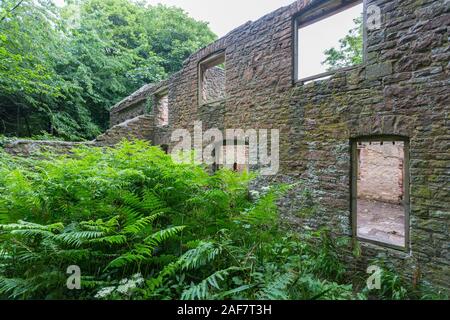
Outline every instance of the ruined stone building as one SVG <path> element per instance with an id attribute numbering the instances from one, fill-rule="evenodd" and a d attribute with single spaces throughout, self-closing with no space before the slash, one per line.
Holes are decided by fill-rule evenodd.
<path id="1" fill-rule="evenodd" d="M 280 201 L 283 220 L 291 227 L 300 230 L 327 227 L 335 234 L 353 239 L 347 255 L 348 262 L 356 268 L 365 268 L 369 259 L 380 258 L 415 282 L 420 281 L 448 289 L 450 280 L 449 224 L 450 204 L 449 60 L 450 0 L 423 0 L 311 1 L 303 0 L 279 9 L 253 22 L 246 23 L 190 57 L 179 72 L 160 84 L 148 85 L 116 105 L 111 111 L 111 130 L 97 140 L 104 144 L 114 142 L 128 135 L 146 139 L 171 151 L 174 143 L 170 140 L 172 130 L 183 128 L 191 130 L 195 121 L 202 121 L 203 128 L 280 129 L 280 170 L 276 176 L 258 178 L 255 185 L 263 185 L 273 182 L 302 182 Z M 362 3 L 364 10 L 363 62 L 352 66 L 318 74 L 302 74 L 302 61 L 310 48 L 302 42 L 304 29 Z M 378 11 L 380 17 L 377 29 L 368 25 Z M 360 257 L 350 253 L 356 246 L 361 250 Z M 305 206 L 314 208 L 313 212 L 305 212 Z M 312 190 L 306 198 L 304 189 Z"/>
<path id="2" fill-rule="evenodd" d="M 276 129 L 280 130 L 280 168 L 276 176 L 256 178 L 256 187 L 275 182 L 298 183 L 280 202 L 283 223 L 298 231 L 328 227 L 335 236 L 349 237 L 349 246 L 343 253 L 349 265 L 363 271 L 372 259 L 379 259 L 397 270 L 413 283 L 421 282 L 448 290 L 450 281 L 450 241 L 449 233 L 450 199 L 450 134 L 449 129 L 450 93 L 450 0 L 326 0 L 300 0 L 268 14 L 256 21 L 246 23 L 189 57 L 180 71 L 161 83 L 146 85 L 111 109 L 111 129 L 96 140 L 98 144 L 109 145 L 127 136 L 146 139 L 170 152 L 174 145 L 170 138 L 173 130 L 180 128 L 192 130 L 194 121 L 202 121 L 204 128 Z M 362 3 L 364 9 L 363 40 L 363 62 L 315 74 L 302 73 L 309 65 L 303 60 L 314 47 L 306 44 L 306 29 Z M 317 41 L 326 34 L 315 34 Z"/>

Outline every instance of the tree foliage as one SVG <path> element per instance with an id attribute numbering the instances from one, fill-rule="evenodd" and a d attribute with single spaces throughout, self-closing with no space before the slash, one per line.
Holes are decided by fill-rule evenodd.
<path id="1" fill-rule="evenodd" d="M 186 58 L 192 53 L 215 39 L 207 24 L 191 18 L 181 9 L 159 5 L 153 6 L 129 0 L 70 0 L 61 8 L 56 6 L 49 0 L 5 0 L 0 3 L 0 17 L 5 17 L 0 22 L 0 133 L 21 136 L 32 136 L 45 132 L 67 139 L 76 140 L 93 138 L 108 126 L 108 108 L 145 84 L 160 81 L 179 69 Z"/>
<path id="2" fill-rule="evenodd" d="M 327 66 L 327 71 L 331 71 L 345 67 L 356 65 L 362 63 L 363 57 L 363 23 L 362 18 L 354 19 L 355 27 L 349 31 L 347 35 L 342 39 L 339 40 L 339 48 L 330 48 L 324 52 L 326 59 L 321 63 Z"/>

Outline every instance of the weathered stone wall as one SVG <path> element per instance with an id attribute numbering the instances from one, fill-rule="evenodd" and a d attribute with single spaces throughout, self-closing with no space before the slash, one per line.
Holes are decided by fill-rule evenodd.
<path id="1" fill-rule="evenodd" d="M 152 95 L 155 85 L 146 85 L 141 88 L 112 107 L 110 113 L 110 127 L 117 125 L 125 121 L 136 117 L 145 114 L 147 111 L 147 101 L 148 97 Z"/>
<path id="2" fill-rule="evenodd" d="M 157 99 L 155 107 L 155 114 L 158 127 L 159 126 L 163 126 L 168 125 L 169 118 L 168 101 L 168 95 L 162 95 L 164 96 L 157 97 Z"/>
<path id="3" fill-rule="evenodd" d="M 350 156 L 348 139 L 365 135 L 396 134 L 408 137 L 411 141 L 410 156 L 411 197 L 410 224 L 410 252 L 402 253 L 362 243 L 362 257 L 383 257 L 412 279 L 420 275 L 427 281 L 448 288 L 450 255 L 449 250 L 449 172 L 450 160 L 448 151 L 449 141 L 448 120 L 449 102 L 448 87 L 449 81 L 448 74 L 449 46 L 448 42 L 449 4 L 442 1 L 368 1 L 378 4 L 382 10 L 384 22 L 382 31 L 368 32 L 367 45 L 367 63 L 359 68 L 337 75 L 326 81 L 298 87 L 293 90 L 291 104 L 293 112 L 299 111 L 303 115 L 292 119 L 296 133 L 290 140 L 295 141 L 291 148 L 298 148 L 298 154 L 304 154 L 294 166 L 307 166 L 302 175 L 315 191 L 318 205 L 324 206 L 320 221 L 322 225 L 329 220 L 338 233 L 350 234 L 349 196 L 350 192 L 349 184 Z"/>
<path id="4" fill-rule="evenodd" d="M 67 154 L 75 147 L 84 146 L 113 146 L 124 139 L 133 139 L 152 140 L 154 133 L 154 118 L 150 115 L 144 115 L 131 119 L 127 120 L 111 128 L 106 132 L 98 137 L 94 141 L 78 142 L 52 141 L 24 140 L 15 140 L 5 143 L 3 147 L 4 151 L 12 155 L 28 157 L 45 151 Z"/>
<path id="5" fill-rule="evenodd" d="M 152 114 L 156 114 L 158 113 L 161 101 L 161 97 L 164 97 L 164 102 L 166 102 L 165 94 L 163 94 L 167 89 L 167 81 L 163 81 L 157 84 L 151 84 L 145 85 L 141 88 L 112 107 L 110 113 L 110 128 L 125 121 L 148 113 Z"/>
<path id="6" fill-rule="evenodd" d="M 219 67 L 213 67 L 206 70 L 203 74 L 202 99 L 202 103 L 207 103 L 214 102 L 220 100 L 225 99 L 225 95 L 226 87 L 225 88 L 226 81 L 225 74 L 225 70 Z"/>
<path id="7" fill-rule="evenodd" d="M 54 152 L 62 154 L 70 154 L 72 149 L 76 147 L 85 146 L 92 146 L 96 145 L 92 142 L 77 142 L 55 141 L 29 140 L 24 140 L 20 139 L 18 140 L 13 140 L 5 143 L 2 147 L 4 151 L 14 156 L 28 157 L 45 152 Z"/>
<path id="8" fill-rule="evenodd" d="M 262 178 L 254 183 L 261 185 L 274 181 L 303 182 L 279 201 L 283 220 L 290 229 L 298 229 L 328 227 L 338 236 L 353 238 L 351 206 L 351 139 L 365 136 L 398 135 L 410 139 L 410 239 L 407 252 L 399 251 L 353 239 L 351 248 L 343 253 L 349 264 L 364 270 L 369 260 L 375 258 L 384 260 L 412 281 L 422 280 L 435 286 L 449 289 L 450 267 L 449 208 L 450 196 L 449 69 L 450 48 L 449 43 L 450 2 L 442 0 L 368 0 L 367 5 L 376 4 L 381 8 L 382 20 L 381 30 L 367 30 L 365 63 L 348 70 L 337 72 L 328 79 L 305 84 L 295 83 L 293 76 L 293 17 L 319 1 L 300 1 L 265 16 L 254 22 L 249 22 L 191 56 L 186 62 L 182 70 L 172 76 L 168 82 L 169 102 L 169 125 L 163 129 L 155 129 L 152 140 L 157 144 L 170 142 L 170 133 L 175 129 L 184 128 L 192 131 L 194 121 L 203 120 L 203 128 L 280 129 L 281 170 L 277 176 Z M 226 99 L 219 104 L 199 106 L 198 87 L 198 64 L 204 59 L 221 50 L 225 51 Z M 354 256 L 351 251 L 360 251 L 360 255 Z"/>
<path id="9" fill-rule="evenodd" d="M 369 143 L 365 142 L 358 146 L 358 179 L 357 194 L 358 198 L 367 199 L 400 204 L 403 199 L 403 182 L 404 152 L 403 142 L 394 143 L 385 141 L 382 145 L 378 142 Z"/>
<path id="10" fill-rule="evenodd" d="M 147 104 L 145 100 L 143 100 L 119 112 L 115 113 L 111 113 L 110 120 L 111 127 L 119 124 L 129 119 L 130 119 L 143 115 L 147 112 Z"/>
<path id="11" fill-rule="evenodd" d="M 125 121 L 109 129 L 109 130 L 92 141 L 80 142 L 50 141 L 26 140 L 14 140 L 4 143 L 3 147 L 4 151 L 12 155 L 27 157 L 47 151 L 65 154 L 70 153 L 74 147 L 85 146 L 113 146 L 124 139 L 130 139 L 153 140 L 155 123 L 153 115 L 143 115 Z"/>
<path id="12" fill-rule="evenodd" d="M 98 137 L 94 140 L 94 144 L 98 146 L 112 146 L 124 139 L 131 139 L 152 140 L 154 133 L 154 117 L 151 115 L 143 115 L 123 122 L 111 128 L 103 134 Z"/>

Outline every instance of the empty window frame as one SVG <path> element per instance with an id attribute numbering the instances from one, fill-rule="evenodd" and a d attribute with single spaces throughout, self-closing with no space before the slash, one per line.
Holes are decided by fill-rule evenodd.
<path id="1" fill-rule="evenodd" d="M 158 126 L 167 126 L 169 123 L 169 102 L 168 93 L 166 92 L 161 92 L 163 93 L 159 93 L 155 94 L 155 110 L 156 122 Z"/>
<path id="2" fill-rule="evenodd" d="M 227 168 L 233 171 L 238 172 L 249 172 L 249 147 L 248 143 L 240 142 L 239 141 L 229 142 L 224 141 L 223 143 L 216 146 L 213 152 L 213 156 L 215 160 L 213 164 L 213 172 L 214 172 L 222 168 Z"/>
<path id="3" fill-rule="evenodd" d="M 215 54 L 201 62 L 199 65 L 199 104 L 201 105 L 208 104 L 219 101 L 225 99 L 226 86 L 225 61 L 225 52 L 221 52 Z"/>
<path id="4" fill-rule="evenodd" d="M 352 203 L 353 233 L 358 239 L 404 250 L 408 249 L 409 234 L 409 140 L 402 137 L 378 137 L 374 138 L 357 139 L 352 142 Z"/>
<path id="5" fill-rule="evenodd" d="M 364 51 L 364 35 L 363 20 L 364 4 L 362 0 L 351 1 L 339 0 L 331 0 L 327 1 L 323 1 L 309 9 L 295 18 L 294 23 L 295 36 L 294 47 L 294 78 L 296 82 L 305 82 L 331 76 L 336 70 L 348 68 L 358 64 L 362 63 Z M 350 34 L 350 40 L 345 47 L 347 50 L 341 50 L 341 40 L 346 38 Z"/>

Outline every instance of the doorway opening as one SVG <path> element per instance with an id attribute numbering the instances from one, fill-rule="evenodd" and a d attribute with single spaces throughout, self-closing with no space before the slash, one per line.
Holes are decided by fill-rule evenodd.
<path id="1" fill-rule="evenodd" d="M 385 138 L 381 139 L 362 139 L 353 142 L 353 175 L 352 179 L 353 183 L 352 199 L 353 204 L 354 232 L 359 239 L 388 245 L 400 248 L 406 248 L 408 236 L 409 203 L 408 182 L 408 152 L 408 141 L 402 139 Z"/>

